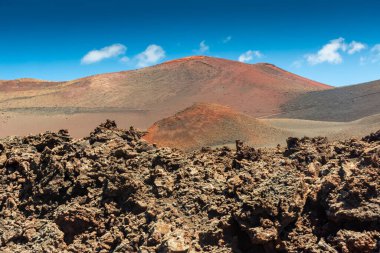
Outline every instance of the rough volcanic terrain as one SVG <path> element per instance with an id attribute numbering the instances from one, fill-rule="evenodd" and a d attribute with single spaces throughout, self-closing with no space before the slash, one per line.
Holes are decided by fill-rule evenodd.
<path id="1" fill-rule="evenodd" d="M 8 137 L 0 141 L 0 252 L 7 252 L 235 252 L 241 253 L 250 252 L 379 252 L 380 233 L 380 131 L 360 139 L 355 139 L 339 142 L 330 142 L 325 138 L 288 138 L 287 146 L 270 149 L 254 149 L 237 142 L 236 149 L 222 148 L 213 150 L 206 148 L 188 154 L 168 148 L 157 148 L 141 139 L 142 133 L 132 128 L 128 130 L 117 129 L 114 122 L 108 120 L 84 139 L 73 139 L 64 131 L 19 137 Z"/>
<path id="2" fill-rule="evenodd" d="M 345 122 L 352 121 L 376 114 L 380 114 L 380 81 L 376 81 L 355 85 L 332 89 L 324 91 L 317 91 L 303 94 L 292 99 L 281 106 L 284 113 L 273 116 L 275 117 L 313 120 L 324 121 L 336 121 Z"/>
<path id="3" fill-rule="evenodd" d="M 215 146 L 233 143 L 238 139 L 256 146 L 275 146 L 279 143 L 283 142 L 290 133 L 277 129 L 271 126 L 242 113 L 236 111 L 229 107 L 216 104 L 198 103 L 177 113 L 173 116 L 160 120 L 148 129 L 144 139 L 151 143 L 156 143 L 158 146 L 178 148 L 186 151 L 191 150 L 198 149 L 205 146 Z"/>
<path id="4" fill-rule="evenodd" d="M 11 133 L 0 131 L 0 135 L 37 133 L 47 130 L 53 130 L 58 131 L 60 127 L 68 128 L 73 134 L 83 137 L 82 133 L 77 129 L 84 129 L 88 132 L 95 127 L 88 123 L 88 118 L 97 118 L 99 123 L 104 119 L 104 114 L 118 115 L 125 118 L 128 123 L 140 128 L 147 128 L 155 122 L 186 108 L 197 102 L 218 103 L 254 117 L 280 113 L 280 106 L 290 100 L 305 92 L 324 90 L 332 87 L 295 75 L 270 64 L 249 64 L 217 58 L 199 56 L 179 59 L 154 66 L 135 70 L 97 75 L 65 82 L 50 82 L 28 79 L 23 79 L 8 81 L 0 81 L 0 119 L 5 129 L 16 129 Z M 39 120 L 34 121 L 29 119 L 31 115 Z M 26 122 L 21 126 L 17 126 L 17 122 Z M 72 119 L 79 114 L 78 119 Z M 62 121 L 63 116 L 68 119 Z"/>

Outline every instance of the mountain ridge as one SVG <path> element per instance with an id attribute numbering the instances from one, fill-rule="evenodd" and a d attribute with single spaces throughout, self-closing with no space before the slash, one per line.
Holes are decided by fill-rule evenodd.
<path id="1" fill-rule="evenodd" d="M 8 81 L 7 85 L 0 85 L 0 89 L 4 92 L 0 95 L 0 105 L 3 110 L 10 108 L 32 108 L 36 107 L 47 108 L 72 107 L 80 108 L 91 107 L 101 108 L 114 107 L 124 108 L 130 110 L 149 110 L 160 115 L 146 123 L 147 127 L 158 119 L 168 116 L 197 102 L 219 103 L 256 117 L 279 112 L 281 104 L 285 103 L 290 99 L 306 92 L 318 90 L 331 89 L 332 87 L 298 76 L 269 64 L 247 64 L 235 61 L 203 56 L 198 56 L 178 59 L 153 66 L 135 70 L 109 73 L 90 76 L 65 82 L 35 82 L 35 85 L 30 85 L 25 80 L 21 86 L 18 81 L 14 81 L 14 85 L 10 85 L 13 81 Z"/>

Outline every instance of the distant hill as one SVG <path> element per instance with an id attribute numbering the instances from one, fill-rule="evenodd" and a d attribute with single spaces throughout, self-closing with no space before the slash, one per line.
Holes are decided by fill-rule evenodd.
<path id="1" fill-rule="evenodd" d="M 0 96 L 5 99 L 6 95 L 10 95 L 16 97 L 20 97 L 20 92 L 41 91 L 47 88 L 54 88 L 56 87 L 61 83 L 57 82 L 46 81 L 42 80 L 29 78 L 19 78 L 21 79 L 9 80 L 0 80 L 0 92 L 4 92 Z M 19 95 L 16 94 L 19 93 Z"/>
<path id="2" fill-rule="evenodd" d="M 229 106 L 240 112 L 256 117 L 280 113 L 282 105 L 306 92 L 330 89 L 331 87 L 293 74 L 270 64 L 263 63 L 257 64 L 248 64 L 224 59 L 200 56 L 194 56 L 171 61 L 158 65 L 137 70 L 97 75 L 71 81 L 57 83 L 44 81 L 25 79 L 10 81 L 0 81 L 0 110 L 29 114 L 44 114 L 103 113 L 124 113 L 126 118 L 133 114 L 130 124 L 148 128 L 153 122 L 172 115 L 176 112 L 190 106 L 196 102 L 216 103 Z"/>
<path id="3" fill-rule="evenodd" d="M 173 147 L 185 150 L 193 150 L 205 146 L 213 146 L 230 144 L 235 142 L 235 140 L 241 140 L 256 146 L 268 145 L 283 142 L 287 133 L 257 120 L 245 114 L 237 112 L 230 108 L 215 104 L 198 103 L 184 110 L 177 113 L 173 116 L 160 120 L 148 129 L 148 133 L 143 137 L 148 141 L 163 146 Z"/>
<path id="4" fill-rule="evenodd" d="M 362 84 L 349 86 L 333 89 L 321 91 L 317 91 L 303 94 L 292 99 L 282 105 L 283 114 L 275 115 L 274 117 L 303 119 L 323 121 L 339 121 L 346 122 L 360 119 L 369 116 L 380 113 L 380 80 Z"/>

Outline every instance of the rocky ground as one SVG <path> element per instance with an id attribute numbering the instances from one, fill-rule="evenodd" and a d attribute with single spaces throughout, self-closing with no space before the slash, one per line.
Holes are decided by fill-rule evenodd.
<path id="1" fill-rule="evenodd" d="M 82 139 L 72 139 L 66 131 L 23 137 L 10 137 L 0 140 L 0 252 L 222 252 L 380 252 L 380 131 L 360 140 L 350 140 L 343 142 L 329 142 L 324 138 L 289 138 L 287 147 L 259 150 L 245 146 L 237 141 L 237 150 L 226 148 L 212 150 L 207 148 L 191 153 L 156 147 L 141 140 L 142 133 L 132 128 L 128 130 L 117 129 L 114 122 L 108 121 L 92 131 L 89 137 Z"/>

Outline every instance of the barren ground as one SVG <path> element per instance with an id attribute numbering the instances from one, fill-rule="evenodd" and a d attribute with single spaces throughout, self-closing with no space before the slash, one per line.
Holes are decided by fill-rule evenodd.
<path id="1" fill-rule="evenodd" d="M 189 253 L 195 252 L 248 253 L 302 252 L 355 253 L 379 253 L 380 229 L 380 131 L 358 140 L 350 140 L 339 142 L 329 142 L 324 138 L 288 139 L 286 147 L 259 150 L 237 143 L 236 149 L 223 148 L 215 150 L 205 148 L 189 154 L 167 148 L 158 148 L 141 139 L 142 133 L 133 129 L 127 130 L 117 129 L 114 122 L 109 121 L 95 129 L 87 138 L 73 139 L 64 131 L 24 137 L 9 137 L 0 141 L 0 251 L 8 253 L 41 252 L 59 253 L 128 252 Z"/>
<path id="2" fill-rule="evenodd" d="M 5 137 L 11 135 L 20 135 L 35 134 L 47 131 L 57 131 L 61 129 L 68 129 L 69 133 L 74 137 L 79 138 L 83 137 L 96 126 L 107 118 L 114 119 L 120 127 L 127 128 L 132 125 L 142 130 L 149 129 L 142 117 L 142 112 L 130 113 L 112 112 L 114 113 L 90 113 L 70 114 L 48 115 L 28 115 L 20 113 L 6 113 L 0 114 L 0 137 Z M 284 145 L 287 137 L 294 136 L 300 137 L 305 136 L 326 136 L 333 140 L 340 140 L 349 138 L 362 136 L 378 129 L 380 125 L 380 115 L 373 115 L 362 119 L 350 122 L 326 122 L 305 120 L 289 119 L 259 119 L 258 121 L 275 128 L 281 131 L 276 131 L 276 138 L 261 138 L 262 143 L 246 141 L 252 145 L 263 147 L 272 147 L 278 144 Z M 230 138 L 244 139 L 246 135 L 235 135 Z M 203 142 L 203 145 L 210 146 L 219 146 L 209 142 Z M 232 139 L 230 143 L 226 142 L 220 145 L 234 144 Z M 156 115 L 147 115 L 153 119 Z M 191 149 L 199 147 L 199 144 L 195 147 L 191 147 Z"/>

